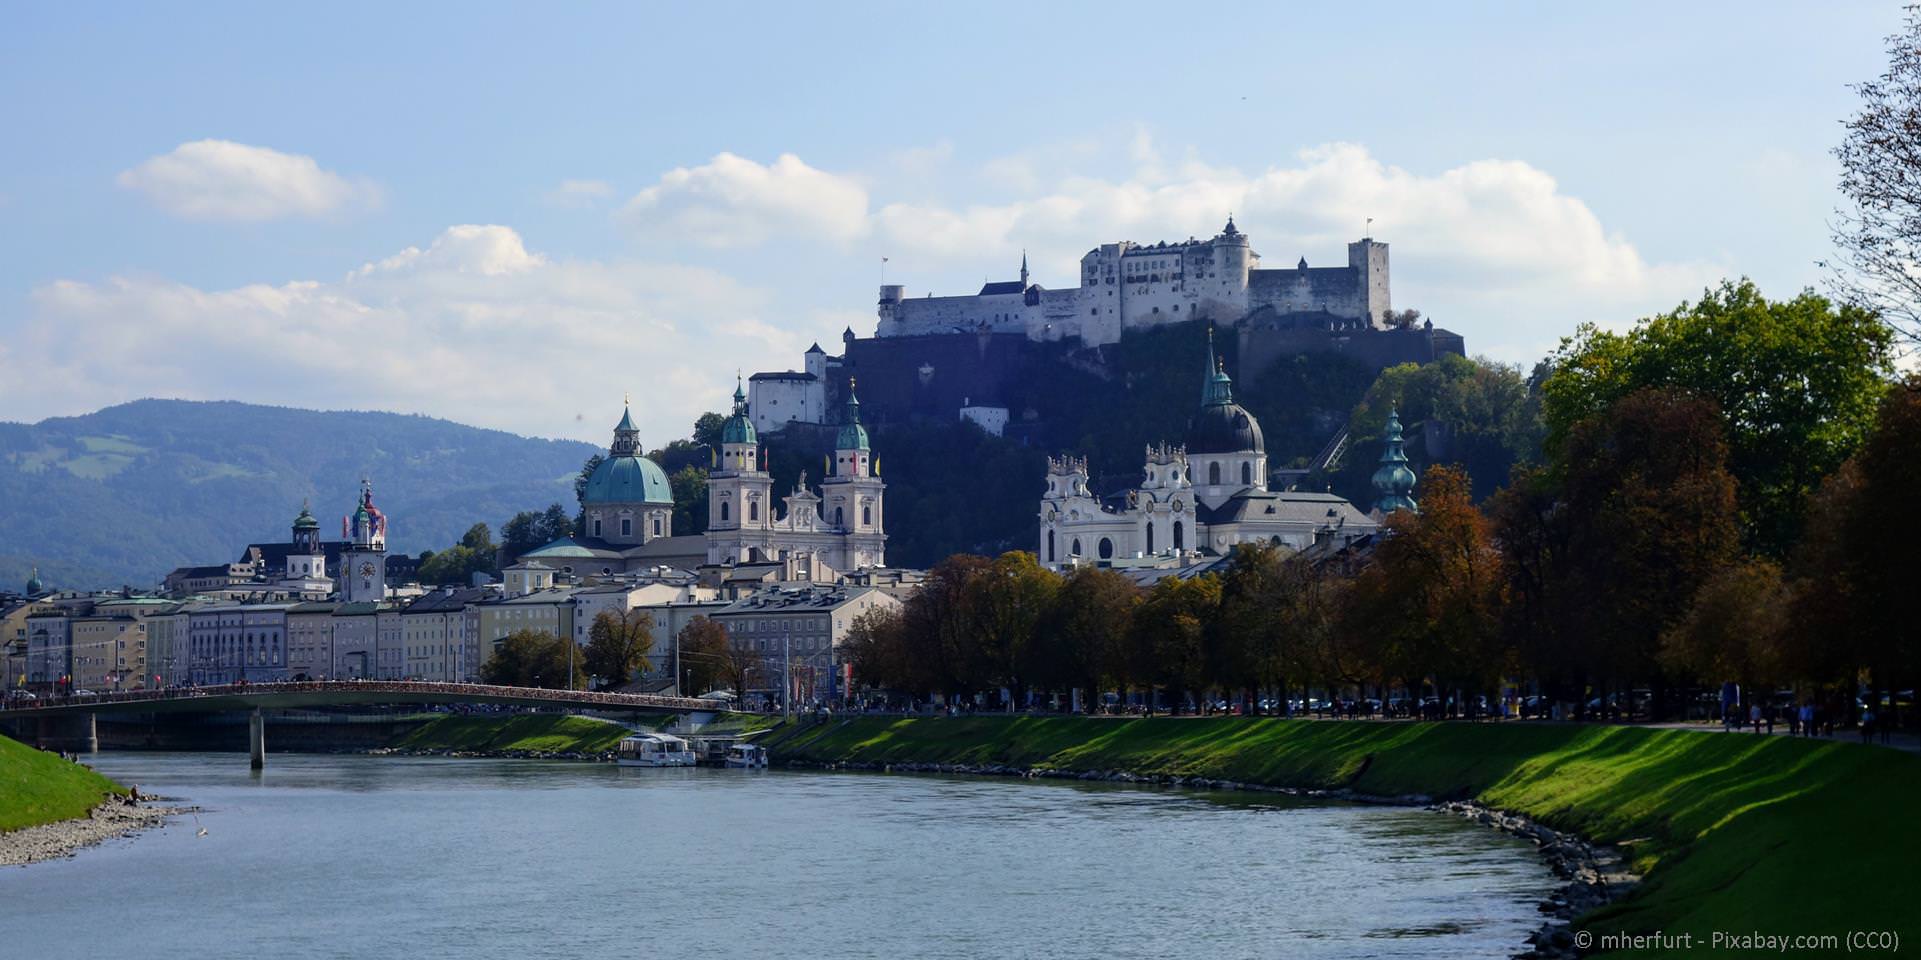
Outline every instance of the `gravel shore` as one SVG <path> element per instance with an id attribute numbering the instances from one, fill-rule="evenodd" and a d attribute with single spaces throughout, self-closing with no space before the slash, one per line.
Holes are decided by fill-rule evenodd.
<path id="1" fill-rule="evenodd" d="M 170 816 L 185 812 L 182 808 L 144 805 L 135 799 L 115 796 L 96 807 L 87 816 L 0 833 L 0 866 L 15 866 L 68 856 L 85 847 L 159 826 Z"/>

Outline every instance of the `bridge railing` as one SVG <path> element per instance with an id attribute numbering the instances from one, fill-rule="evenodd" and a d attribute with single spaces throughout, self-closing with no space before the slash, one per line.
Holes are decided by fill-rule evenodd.
<path id="1" fill-rule="evenodd" d="M 698 698 L 460 683 L 417 681 L 353 680 L 349 681 L 301 681 L 244 683 L 153 689 L 12 702 L 5 705 L 7 710 L 189 700 L 200 698 L 300 693 L 409 694 L 554 702 L 628 709 L 662 709 L 678 711 L 723 711 L 730 708 L 724 703 Z"/>

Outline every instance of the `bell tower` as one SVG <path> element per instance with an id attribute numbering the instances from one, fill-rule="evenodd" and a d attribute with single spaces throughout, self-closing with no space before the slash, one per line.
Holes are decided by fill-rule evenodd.
<path id="1" fill-rule="evenodd" d="M 850 378 L 843 403 L 831 475 L 822 481 L 822 520 L 828 528 L 842 534 L 842 543 L 834 567 L 843 572 L 885 565 L 885 540 L 883 506 L 884 482 L 880 479 L 864 425 L 860 422 L 859 402 L 855 392 L 856 382 Z"/>

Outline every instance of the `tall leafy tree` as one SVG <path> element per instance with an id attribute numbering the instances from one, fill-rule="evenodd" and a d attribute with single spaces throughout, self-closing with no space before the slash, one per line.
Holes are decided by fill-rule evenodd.
<path id="1" fill-rule="evenodd" d="M 1140 599 L 1140 591 L 1126 576 L 1108 568 L 1082 567 L 1071 571 L 1064 579 L 1041 630 L 1048 641 L 1039 656 L 1030 659 L 1034 680 L 1056 690 L 1081 690 L 1086 697 L 1084 703 L 1091 706 L 1105 676 L 1114 678 L 1124 687 L 1128 678 L 1126 665 L 1115 658 L 1116 641 L 1130 634 L 1132 617 Z"/>
<path id="2" fill-rule="evenodd" d="M 1166 577 L 1157 582 L 1141 602 L 1132 617 L 1130 650 L 1135 661 L 1133 672 L 1146 681 L 1150 689 L 1166 686 L 1174 709 L 1179 710 L 1191 699 L 1197 700 L 1211 679 L 1207 669 L 1209 657 L 1205 642 L 1208 626 L 1219 619 L 1222 587 L 1219 578 L 1210 574 L 1192 578 Z"/>
<path id="3" fill-rule="evenodd" d="M 590 627 L 589 638 L 584 657 L 585 668 L 592 675 L 599 678 L 604 689 L 621 687 L 629 682 L 635 673 L 644 673 L 653 669 L 651 654 L 653 643 L 651 617 L 642 609 L 623 611 L 604 611 L 597 615 Z"/>
<path id="4" fill-rule="evenodd" d="M 969 583 L 967 601 L 970 609 L 968 618 L 978 629 L 987 682 L 1009 689 L 1015 702 L 1021 701 L 1023 689 L 1029 681 L 1028 670 L 1041 625 L 1062 582 L 1059 575 L 1041 566 L 1034 553 L 1013 550 L 998 557 Z"/>
<path id="5" fill-rule="evenodd" d="M 1589 676 L 1617 682 L 1661 678 L 1655 658 L 1661 634 L 1687 611 L 1700 587 L 1739 553 L 1734 477 L 1730 474 L 1721 417 L 1711 402 L 1674 390 L 1648 389 L 1633 393 L 1570 430 L 1562 471 L 1561 505 L 1570 523 L 1560 571 L 1562 597 L 1582 593 L 1580 606 L 1565 608 L 1572 618 L 1561 628 L 1588 652 Z"/>
<path id="6" fill-rule="evenodd" d="M 1781 301 L 1769 301 L 1746 279 L 1707 290 L 1699 301 L 1643 321 L 1622 335 L 1587 325 L 1563 343 L 1551 361 L 1554 371 L 1543 386 L 1549 446 L 1565 446 L 1577 422 L 1596 416 L 1623 397 L 1646 388 L 1676 388 L 1714 402 L 1723 418 L 1730 466 L 1738 482 L 1745 543 L 1771 556 L 1784 556 L 1801 528 L 1807 497 L 1866 437 L 1891 370 L 1892 337 L 1887 326 L 1871 312 L 1852 305 L 1838 306 L 1810 290 Z"/>
<path id="7" fill-rule="evenodd" d="M 1690 608 L 1662 637 L 1661 660 L 1676 675 L 1691 676 L 1712 685 L 1732 680 L 1750 691 L 1791 679 L 1789 661 L 1783 650 L 1790 612 L 1789 594 L 1780 565 L 1764 558 L 1752 558 L 1728 566 L 1712 574 L 1698 591 Z"/>

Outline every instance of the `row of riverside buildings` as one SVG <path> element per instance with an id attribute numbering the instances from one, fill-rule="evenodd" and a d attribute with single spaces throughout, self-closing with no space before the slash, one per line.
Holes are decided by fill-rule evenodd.
<path id="1" fill-rule="evenodd" d="M 720 622 L 738 647 L 790 663 L 803 684 L 796 695 L 814 698 L 845 682 L 845 668 L 831 655 L 857 617 L 874 607 L 896 605 L 905 581 L 879 586 L 856 583 L 785 585 L 758 582 L 710 587 L 669 575 L 563 585 L 537 579 L 526 592 L 511 595 L 496 587 L 443 588 L 389 601 L 176 599 L 125 594 L 41 593 L 0 604 L 7 686 L 41 695 L 251 682 L 365 679 L 477 682 L 481 666 L 501 640 L 522 629 L 569 637 L 584 646 L 597 615 L 642 610 L 653 628 L 652 669 L 635 681 L 634 689 L 676 692 L 677 636 L 698 616 Z M 761 680 L 776 687 L 782 674 L 770 669 Z"/>

